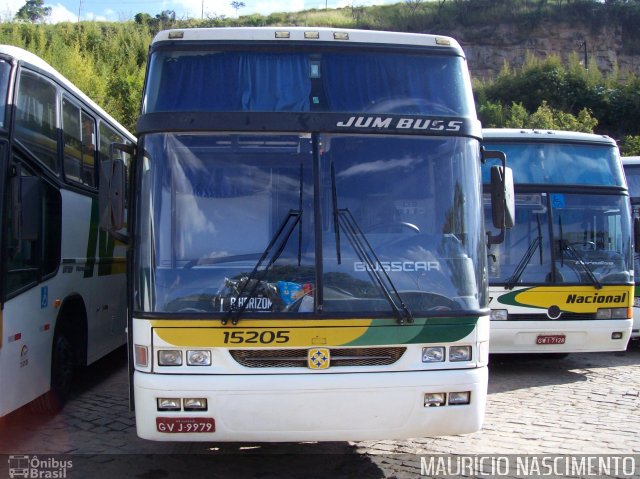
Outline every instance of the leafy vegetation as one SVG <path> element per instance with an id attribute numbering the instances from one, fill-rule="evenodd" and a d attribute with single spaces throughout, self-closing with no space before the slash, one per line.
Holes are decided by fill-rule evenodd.
<path id="1" fill-rule="evenodd" d="M 393 5 L 328 9 L 314 9 L 291 13 L 275 13 L 268 15 L 241 15 L 242 2 L 236 2 L 236 18 L 217 16 L 201 19 L 176 19 L 175 12 L 168 10 L 154 16 L 143 13 L 137 14 L 133 21 L 113 23 L 86 22 L 46 25 L 26 17 L 21 21 L 0 24 L 0 42 L 20 46 L 41 56 L 133 132 L 140 104 L 148 47 L 153 37 L 160 29 L 172 28 L 285 25 L 330 26 L 398 31 L 424 31 L 445 34 L 455 28 L 475 25 L 477 32 L 487 32 L 478 26 L 493 26 L 497 21 L 516 24 L 523 39 L 534 26 L 544 22 L 561 22 L 579 19 L 595 31 L 607 25 L 614 25 L 624 31 L 625 44 L 621 47 L 632 53 L 640 53 L 640 0 L 608 0 L 604 3 L 594 0 L 407 0 Z M 640 155 L 640 77 L 626 72 L 601 73 L 594 63 L 584 67 L 576 55 L 564 63 L 557 56 L 541 60 L 530 57 L 518 70 L 506 65 L 493 80 L 473 82 L 477 108 L 484 126 L 497 126 L 566 129 L 607 134 L 617 139 L 624 155 Z M 41 0 L 28 0 L 36 6 L 42 7 Z"/>

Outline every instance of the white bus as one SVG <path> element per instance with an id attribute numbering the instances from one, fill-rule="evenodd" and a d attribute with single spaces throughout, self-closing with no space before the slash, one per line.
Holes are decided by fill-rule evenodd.
<path id="1" fill-rule="evenodd" d="M 439 36 L 333 29 L 287 28 L 176 29 L 159 33 L 151 44 L 135 162 L 130 320 L 132 380 L 138 436 L 163 441 L 314 441 L 410 437 L 473 432 L 481 427 L 486 402 L 489 323 L 480 167 L 480 134 L 465 57 L 455 40 Z M 498 227 L 510 219 L 508 169 L 496 166 L 496 213 Z"/>
<path id="2" fill-rule="evenodd" d="M 98 214 L 98 164 L 108 158 L 111 143 L 134 143 L 134 137 L 43 60 L 20 48 L 2 45 L 0 51 L 0 208 L 2 230 L 0 244 L 2 260 L 0 270 L 0 417 L 32 401 L 36 409 L 53 412 L 60 407 L 69 393 L 74 369 L 93 362 L 125 343 L 126 312 L 125 245 L 99 229 Z"/>
<path id="3" fill-rule="evenodd" d="M 607 136 L 573 132 L 509 129 L 483 129 L 484 147 L 505 152 L 513 173 L 517 214 L 514 227 L 508 231 L 502 244 L 490 245 L 488 256 L 491 316 L 490 353 L 554 353 L 559 357 L 572 352 L 617 351 L 625 349 L 631 332 L 631 308 L 633 300 L 633 265 L 629 197 L 616 142 Z M 483 166 L 483 180 L 488 183 L 491 160 Z"/>
<path id="4" fill-rule="evenodd" d="M 631 201 L 632 212 L 634 223 L 634 232 L 638 233 L 640 218 L 640 156 L 631 156 L 629 157 L 623 157 L 622 161 L 625 173 Z M 638 250 L 640 250 L 640 238 L 636 237 L 635 240 L 634 265 L 634 276 L 635 286 L 634 291 L 633 324 L 631 338 L 636 339 L 640 338 L 640 254 Z"/>

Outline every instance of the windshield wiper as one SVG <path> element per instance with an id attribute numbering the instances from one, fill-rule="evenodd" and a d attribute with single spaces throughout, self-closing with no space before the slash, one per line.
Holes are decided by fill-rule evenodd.
<path id="1" fill-rule="evenodd" d="M 572 244 L 564 240 L 563 236 L 562 221 L 561 217 L 559 217 L 560 243 L 560 249 L 562 262 L 561 265 L 564 266 L 564 250 L 568 251 L 576 262 L 580 265 L 591 281 L 596 289 L 601 289 L 602 285 L 596 277 L 593 272 L 590 268 L 584 261 L 582 255 L 574 248 Z"/>
<path id="2" fill-rule="evenodd" d="M 413 322 L 413 315 L 404 302 L 401 296 L 377 255 L 348 208 L 339 208 L 337 204 L 337 197 L 334 167 L 332 163 L 331 169 L 334 223 L 337 244 L 338 262 L 340 264 L 339 231 L 341 226 L 358 257 L 365 265 L 370 276 L 378 285 L 385 298 L 390 305 L 399 324 L 403 324 L 405 320 L 409 323 Z M 391 294 L 395 296 L 400 305 L 399 307 Z M 381 270 L 384 275 L 384 280 L 380 272 Z"/>
<path id="3" fill-rule="evenodd" d="M 300 223 L 302 213 L 298 210 L 291 209 L 270 241 L 258 261 L 231 303 L 229 313 L 222 320 L 222 325 L 226 325 L 230 316 L 233 325 L 237 324 L 241 316 L 245 311 L 251 300 L 255 295 L 259 285 L 263 282 L 270 267 L 275 263 L 282 253 L 296 226 Z M 280 238 L 280 242 L 260 275 L 259 268 L 270 254 Z M 244 299 L 241 305 L 237 306 L 240 302 L 240 298 Z M 249 289 L 247 296 L 242 295 Z"/>
<path id="4" fill-rule="evenodd" d="M 538 234 L 533 240 L 514 271 L 513 275 L 506 281 L 505 288 L 511 290 L 517 283 L 520 279 L 537 248 L 539 248 L 540 264 L 544 263 L 543 262 L 542 237 L 539 215 L 536 214 Z"/>
<path id="5" fill-rule="evenodd" d="M 240 318 L 247 308 L 258 289 L 266 277 L 268 271 L 281 255 L 297 225 L 299 225 L 297 258 L 299 267 L 301 262 L 302 226 L 303 202 L 303 168 L 301 163 L 300 168 L 299 201 L 299 209 L 290 209 L 287 215 L 265 249 L 251 272 L 231 303 L 229 312 L 221 321 L 225 326 L 230 316 L 232 324 L 237 324 Z M 262 264 L 270 254 L 272 250 L 277 244 L 277 248 L 260 274 L 259 269 Z M 248 295 L 245 297 L 242 295 L 249 289 Z M 245 298 L 240 307 L 240 298 Z"/>

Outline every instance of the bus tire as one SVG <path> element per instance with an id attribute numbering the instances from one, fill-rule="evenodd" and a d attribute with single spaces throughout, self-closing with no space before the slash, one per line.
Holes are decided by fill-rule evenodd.
<path id="1" fill-rule="evenodd" d="M 72 344 L 64 333 L 56 333 L 53 343 L 52 354 L 51 381 L 51 387 L 49 391 L 41 396 L 35 399 L 32 404 L 32 409 L 39 413 L 54 414 L 61 410 L 68 398 L 71 388 L 74 372 L 75 361 L 74 350 Z"/>

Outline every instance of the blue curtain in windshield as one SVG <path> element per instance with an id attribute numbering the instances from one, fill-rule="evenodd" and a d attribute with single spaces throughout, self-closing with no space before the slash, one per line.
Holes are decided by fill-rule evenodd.
<path id="1" fill-rule="evenodd" d="M 427 114 L 450 113 L 456 109 L 460 110 L 464 102 L 458 96 L 461 78 L 451 77 L 451 58 L 440 58 L 402 55 L 365 55 L 323 54 L 322 73 L 324 91 L 326 92 L 328 105 L 331 111 L 376 112 Z M 430 83 L 438 85 L 437 92 L 438 98 L 432 98 L 433 92 Z M 438 111 L 438 106 L 445 106 L 449 108 Z"/>
<path id="2" fill-rule="evenodd" d="M 206 55 L 184 56 L 164 59 L 162 81 L 155 106 L 149 105 L 150 111 L 309 111 L 309 100 L 311 89 L 309 74 L 309 64 L 306 54 L 274 54 L 238 53 L 234 52 Z"/>

